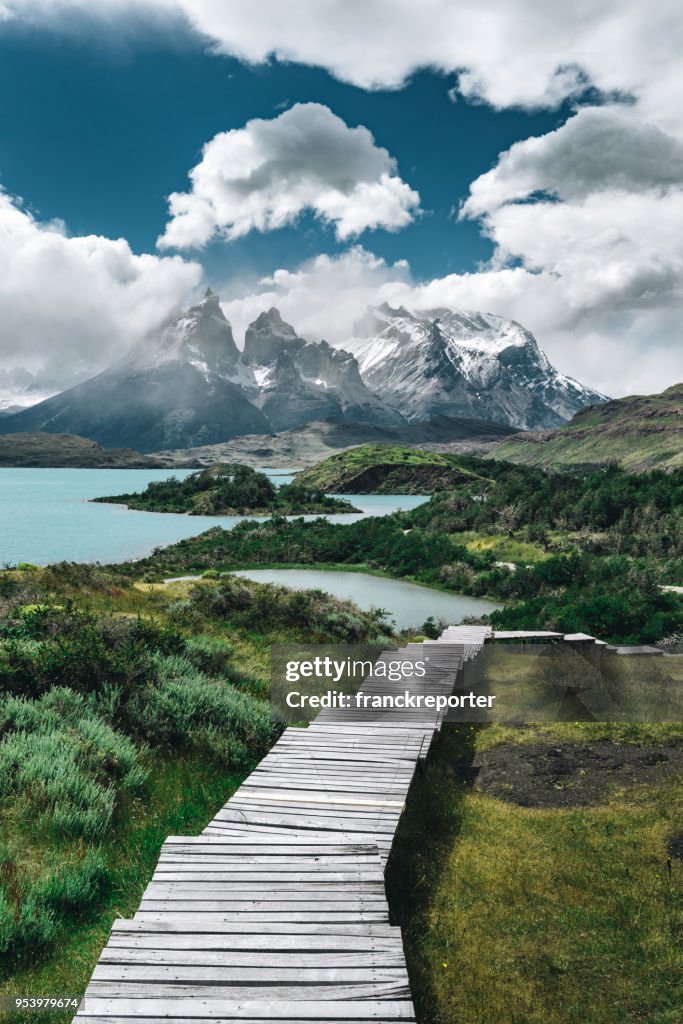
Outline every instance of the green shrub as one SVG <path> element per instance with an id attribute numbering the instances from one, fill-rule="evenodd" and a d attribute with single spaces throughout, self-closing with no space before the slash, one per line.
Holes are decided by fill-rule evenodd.
<path id="1" fill-rule="evenodd" d="M 82 859 L 68 861 L 52 874 L 38 880 L 33 886 L 31 892 L 36 903 L 40 903 L 60 918 L 70 917 L 77 918 L 84 916 L 102 899 L 109 885 L 110 876 L 103 856 L 98 850 L 88 850 Z"/>
<path id="2" fill-rule="evenodd" d="M 70 858 L 52 873 L 31 880 L 25 869 L 15 859 L 5 855 L 0 861 L 0 954 L 8 967 L 20 960 L 40 954 L 54 942 L 60 925 L 69 919 L 78 919 L 90 914 L 103 898 L 109 883 L 109 875 L 103 856 L 97 851 L 89 851 L 81 858 Z"/>
<path id="3" fill-rule="evenodd" d="M 222 577 L 217 584 L 195 586 L 190 593 L 190 601 L 202 616 L 219 621 L 228 621 L 259 632 L 269 629 L 285 628 L 291 633 L 312 635 L 327 640 L 352 643 L 381 638 L 392 632 L 383 610 L 363 612 L 350 602 L 343 602 L 318 589 L 301 591 L 292 590 L 279 586 L 255 583 L 233 576 Z"/>
<path id="4" fill-rule="evenodd" d="M 115 786 L 128 791 L 138 791 L 147 776 L 141 761 L 142 753 L 129 738 L 116 731 L 92 712 L 83 696 L 63 688 L 56 688 L 35 701 L 7 696 L 0 703 L 0 797 L 14 796 L 30 804 L 37 813 L 37 825 L 50 827 L 63 834 L 91 837 L 104 835 L 111 822 L 116 802 Z"/>
<path id="5" fill-rule="evenodd" d="M 69 607 L 36 602 L 19 608 L 0 627 L 0 692 L 36 696 L 58 685 L 83 693 L 93 693 L 105 686 L 119 686 L 123 698 L 152 672 L 150 653 L 157 651 L 165 654 L 180 653 L 185 645 L 184 638 L 173 628 L 159 625 L 149 620 L 109 616 L 101 617 Z"/>
<path id="6" fill-rule="evenodd" d="M 189 639 L 186 644 L 183 656 L 194 665 L 197 669 L 210 675 L 220 675 L 229 674 L 231 670 L 230 664 L 234 650 L 231 644 L 221 639 L 200 634 Z"/>
<path id="7" fill-rule="evenodd" d="M 141 690 L 131 705 L 131 718 L 136 729 L 151 743 L 177 746 L 206 745 L 226 759 L 232 768 L 241 768 L 252 763 L 269 748 L 274 737 L 274 726 L 268 705 L 240 691 L 223 679 L 212 678 L 201 672 L 186 658 L 157 656 L 158 680 Z"/>

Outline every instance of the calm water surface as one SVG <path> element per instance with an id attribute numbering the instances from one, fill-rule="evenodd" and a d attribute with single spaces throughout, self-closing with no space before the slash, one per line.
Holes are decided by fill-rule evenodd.
<path id="1" fill-rule="evenodd" d="M 296 589 L 308 589 L 319 588 L 339 598 L 353 600 L 361 609 L 382 608 L 387 610 L 399 629 L 403 629 L 420 626 L 428 617 L 443 618 L 453 624 L 461 622 L 464 617 L 487 614 L 502 606 L 483 599 L 447 593 L 407 582 L 361 573 L 331 570 L 261 569 L 241 571 L 237 574 L 258 582 L 279 584 Z"/>
<path id="2" fill-rule="evenodd" d="M 197 535 L 214 526 L 230 529 L 241 519 L 230 516 L 190 516 L 132 511 L 121 506 L 89 503 L 89 498 L 144 490 L 149 482 L 166 479 L 173 475 L 184 479 L 192 470 L 62 469 L 0 468 L 0 566 L 24 561 L 44 565 L 63 560 L 112 562 L 143 557 L 155 548 Z M 350 495 L 353 505 L 361 510 L 358 514 L 338 514 L 327 516 L 332 521 L 351 522 L 369 515 L 381 515 L 415 507 L 427 499 L 418 496 Z M 277 470 L 265 472 L 277 483 L 289 482 L 292 477 Z"/>

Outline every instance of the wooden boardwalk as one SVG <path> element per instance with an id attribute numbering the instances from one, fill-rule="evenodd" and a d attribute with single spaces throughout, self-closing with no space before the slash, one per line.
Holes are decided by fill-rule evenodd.
<path id="1" fill-rule="evenodd" d="M 384 883 L 384 869 L 413 776 L 440 727 L 445 713 L 423 708 L 411 710 L 323 710 L 306 729 L 289 728 L 199 837 L 170 837 L 163 845 L 155 872 L 133 920 L 116 920 L 76 1018 L 77 1024 L 113 1024 L 133 1018 L 156 1024 L 166 1021 L 246 1021 L 256 1024 L 305 1021 L 387 1024 L 415 1019 L 399 928 L 390 925 Z M 360 691 L 379 695 L 395 692 L 451 694 L 463 663 L 478 653 L 491 629 L 465 626 L 447 628 L 438 641 L 383 654 L 379 660 L 430 657 L 425 678 L 407 677 L 392 683 L 375 670 L 365 681 Z"/>

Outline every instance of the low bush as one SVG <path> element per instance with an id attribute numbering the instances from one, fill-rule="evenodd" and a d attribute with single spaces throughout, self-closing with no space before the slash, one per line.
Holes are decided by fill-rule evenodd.
<path id="1" fill-rule="evenodd" d="M 210 677 L 197 669 L 187 658 L 158 656 L 156 660 L 158 672 L 156 683 L 145 686 L 131 702 L 129 713 L 133 727 L 151 744 L 184 747 L 198 744 L 205 745 L 228 762 L 230 768 L 239 769 L 251 764 L 269 748 L 274 738 L 274 727 L 268 704 L 240 691 L 223 679 Z"/>
<path id="2" fill-rule="evenodd" d="M 190 593 L 190 604 L 205 617 L 237 625 L 261 633 L 265 630 L 286 629 L 290 638 L 305 637 L 309 639 L 353 643 L 384 638 L 392 633 L 392 628 L 386 619 L 386 614 L 383 610 L 361 611 L 353 603 L 341 601 L 318 589 L 299 591 L 269 584 L 257 584 L 232 576 L 224 576 L 217 583 L 196 585 Z"/>
<path id="3" fill-rule="evenodd" d="M 37 814 L 36 823 L 66 835 L 92 837 L 103 835 L 111 823 L 116 804 L 116 791 L 137 791 L 147 777 L 142 762 L 143 751 L 130 740 L 94 714 L 83 696 L 60 686 L 33 702 L 22 697 L 6 697 L 0 701 L 0 798 L 13 797 L 29 804 Z"/>
<path id="4" fill-rule="evenodd" d="M 17 961 L 40 953 L 52 944 L 57 934 L 59 923 L 67 919 L 78 919 L 91 912 L 103 898 L 108 888 L 108 871 L 102 854 L 95 850 L 89 850 L 80 857 L 70 857 L 55 871 L 32 880 L 25 869 L 13 858 L 6 854 L 0 859 L 0 952 L 7 967 Z"/>
<path id="5" fill-rule="evenodd" d="M 63 686 L 82 693 L 95 692 L 105 684 L 119 686 L 125 695 L 149 673 L 149 653 L 156 651 L 166 654 L 181 652 L 186 642 L 175 629 L 160 626 L 149 620 L 110 616 L 102 617 L 67 606 L 36 604 L 14 607 L 0 627 L 0 692 L 36 696 L 56 686 Z"/>
<path id="6" fill-rule="evenodd" d="M 225 640 L 201 634 L 190 638 L 187 642 L 183 653 L 185 658 L 189 661 L 200 671 L 213 676 L 223 675 L 230 676 L 233 670 L 231 664 L 235 647 Z"/>

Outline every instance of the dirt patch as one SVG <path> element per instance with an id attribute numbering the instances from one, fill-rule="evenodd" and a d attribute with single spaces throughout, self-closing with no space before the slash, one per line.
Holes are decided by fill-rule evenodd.
<path id="1" fill-rule="evenodd" d="M 526 807 L 571 807 L 600 803 L 606 799 L 613 787 L 631 787 L 646 784 L 657 784 L 667 777 L 683 769 L 683 750 L 676 748 L 638 747 L 602 741 L 589 745 L 505 744 L 475 755 L 471 770 L 476 788 L 500 799 Z M 683 856 L 683 837 L 681 837 L 681 848 Z"/>
<path id="2" fill-rule="evenodd" d="M 667 845 L 668 852 L 671 857 L 683 861 L 683 832 L 678 835 L 671 838 Z"/>

